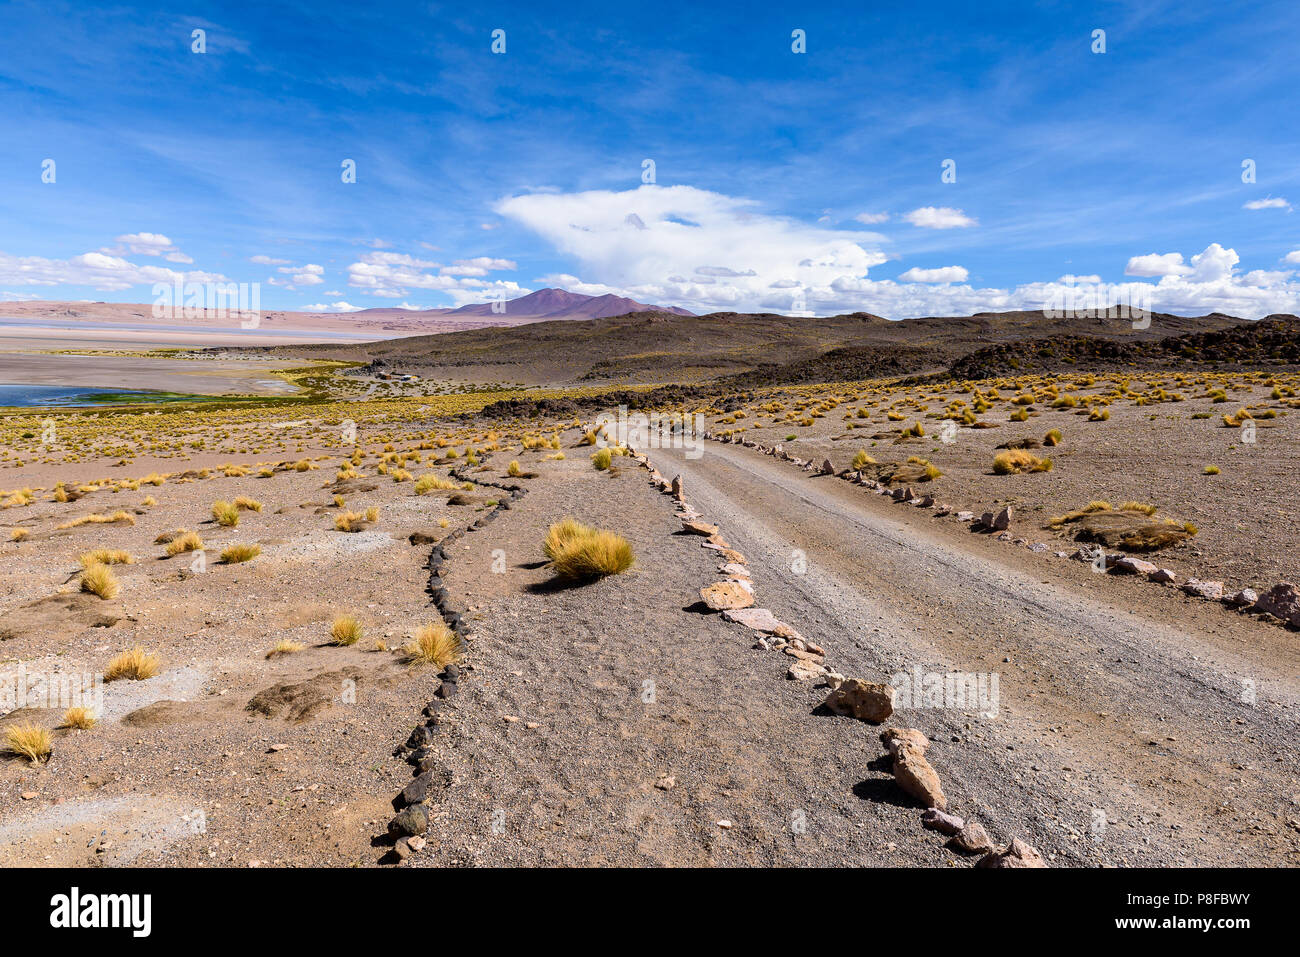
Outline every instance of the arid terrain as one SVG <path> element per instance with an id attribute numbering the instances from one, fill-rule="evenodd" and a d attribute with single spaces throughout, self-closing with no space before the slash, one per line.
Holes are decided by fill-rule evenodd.
<path id="1" fill-rule="evenodd" d="M 120 385 L 218 397 L 160 405 L 6 410 L 0 425 L 0 702 L 0 866 L 466 866 L 552 865 L 1143 866 L 1300 864 L 1298 596 L 1300 528 L 1291 478 L 1300 462 L 1297 319 L 1156 316 L 1148 330 L 1110 319 L 1052 323 L 1034 312 L 894 322 L 860 313 L 823 320 L 643 313 L 379 341 L 115 356 L 30 355 L 29 380 L 95 385 L 94 362 L 111 363 Z M 94 714 L 69 714 L 74 685 Z M 981 692 L 953 697 L 954 680 Z"/>

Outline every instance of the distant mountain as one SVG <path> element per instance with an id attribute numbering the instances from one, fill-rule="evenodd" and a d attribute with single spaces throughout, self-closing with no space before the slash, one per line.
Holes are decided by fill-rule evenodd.
<path id="1" fill-rule="evenodd" d="M 607 294 L 600 296 L 590 296 L 555 288 L 545 288 L 524 296 L 506 301 L 504 312 L 493 312 L 494 303 L 473 304 L 450 310 L 446 314 L 491 317 L 504 315 L 511 318 L 528 317 L 543 319 L 596 319 L 647 311 L 664 312 L 684 316 L 694 315 L 680 308 L 649 305 L 628 298 Z"/>

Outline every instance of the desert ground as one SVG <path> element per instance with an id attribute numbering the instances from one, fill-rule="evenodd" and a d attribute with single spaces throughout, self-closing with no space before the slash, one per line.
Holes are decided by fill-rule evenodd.
<path id="1" fill-rule="evenodd" d="M 0 703 L 0 864 L 112 866 L 471 866 L 548 865 L 1147 866 L 1300 864 L 1300 782 L 1296 782 L 1300 607 L 1294 596 L 1300 529 L 1292 494 L 1300 375 L 1291 365 L 1095 367 L 956 378 L 942 372 L 953 352 L 916 347 L 914 372 L 797 382 L 720 342 L 723 378 L 681 374 L 685 354 L 703 355 L 690 316 L 679 346 L 630 342 L 619 356 L 538 355 L 556 371 L 537 388 L 494 366 L 472 385 L 427 363 L 420 381 L 395 386 L 368 355 L 329 354 L 334 347 L 131 357 L 133 378 L 166 375 L 238 401 L 7 412 L 0 422 L 0 674 L 25 696 Z M 855 339 L 866 320 L 846 320 L 832 341 L 799 343 L 781 361 L 840 368 L 829 349 L 882 347 Z M 700 435 L 603 424 L 628 401 L 676 422 L 699 415 Z M 921 694 L 921 677 L 974 679 L 992 698 Z M 89 716 L 41 691 L 85 687 Z M 289 387 L 258 394 L 262 376 Z"/>

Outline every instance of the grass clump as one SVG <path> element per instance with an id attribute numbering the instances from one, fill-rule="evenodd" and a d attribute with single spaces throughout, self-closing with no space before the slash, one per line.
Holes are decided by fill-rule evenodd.
<path id="1" fill-rule="evenodd" d="M 442 621 L 421 626 L 410 641 L 401 649 L 407 662 L 415 664 L 433 664 L 443 668 L 460 660 L 463 654 L 461 639 Z"/>
<path id="2" fill-rule="evenodd" d="M 1012 449 L 1000 453 L 994 457 L 993 470 L 995 474 L 1004 475 L 1017 474 L 1029 472 L 1046 472 L 1052 469 L 1052 460 L 1041 458 L 1023 449 Z"/>
<path id="3" fill-rule="evenodd" d="M 243 510 L 252 511 L 260 513 L 263 508 L 262 502 L 246 496 L 238 496 L 233 503 L 234 507 L 238 510 Z"/>
<path id="4" fill-rule="evenodd" d="M 85 567 L 80 580 L 80 590 L 93 594 L 102 599 L 107 600 L 114 598 L 120 593 L 121 586 L 119 581 L 109 566 L 98 562 L 93 562 Z"/>
<path id="5" fill-rule="evenodd" d="M 167 556 L 172 557 L 184 553 L 203 549 L 204 545 L 197 532 L 189 531 L 182 531 L 167 543 L 165 551 Z"/>
<path id="6" fill-rule="evenodd" d="M 227 547 L 221 552 L 220 561 L 225 564 L 236 564 L 249 561 L 261 554 L 261 547 L 256 544 L 235 544 Z"/>
<path id="7" fill-rule="evenodd" d="M 212 516 L 219 526 L 232 528 L 237 527 L 239 520 L 239 510 L 233 503 L 223 500 L 217 500 L 212 507 Z"/>
<path id="8" fill-rule="evenodd" d="M 851 465 L 852 470 L 857 471 L 862 471 L 867 465 L 877 464 L 875 459 L 870 456 L 865 450 L 859 450 L 853 459 Z"/>
<path id="9" fill-rule="evenodd" d="M 281 639 L 266 653 L 265 658 L 269 660 L 279 656 L 299 652 L 307 646 L 299 642 L 289 639 Z"/>
<path id="10" fill-rule="evenodd" d="M 47 729 L 29 723 L 20 725 L 11 725 L 5 729 L 5 751 L 25 758 L 33 764 L 44 762 L 48 759 L 52 751 L 51 735 Z"/>
<path id="11" fill-rule="evenodd" d="M 129 650 L 118 654 L 111 659 L 103 675 L 103 681 L 108 682 L 125 679 L 134 680 L 145 680 L 155 676 L 162 670 L 158 657 L 147 652 L 140 645 Z"/>
<path id="12" fill-rule="evenodd" d="M 60 727 L 68 729 L 83 730 L 88 730 L 94 726 L 97 720 L 92 709 L 84 707 L 71 707 L 66 710 Z"/>
<path id="13" fill-rule="evenodd" d="M 1214 465 L 1206 465 L 1203 470 L 1203 475 L 1218 475 L 1221 471 L 1219 467 Z"/>
<path id="14" fill-rule="evenodd" d="M 507 470 L 507 474 L 512 477 L 521 477 L 524 471 L 517 460 L 512 460 L 508 465 Z"/>
<path id="15" fill-rule="evenodd" d="M 551 525 L 543 546 L 544 553 L 551 563 L 553 573 L 559 578 L 572 581 L 591 580 L 627 571 L 635 561 L 634 553 L 626 539 L 612 532 L 588 526 L 570 517 Z"/>
<path id="16" fill-rule="evenodd" d="M 134 558 L 127 551 L 120 549 L 97 549 L 80 555 L 79 560 L 82 567 L 86 568 L 93 564 L 111 565 L 116 564 L 134 564 Z"/>
<path id="17" fill-rule="evenodd" d="M 608 448 L 604 448 L 599 450 L 591 455 L 591 459 L 593 466 L 596 470 L 604 471 L 610 468 L 613 452 Z"/>
<path id="18" fill-rule="evenodd" d="M 458 487 L 455 482 L 432 474 L 426 474 L 417 480 L 414 487 L 416 494 L 422 495 L 434 490 L 453 490 Z"/>
<path id="19" fill-rule="evenodd" d="M 339 615 L 333 621 L 330 631 L 331 644 L 342 646 L 349 646 L 358 642 L 363 636 L 364 630 L 359 620 L 354 615 Z"/>

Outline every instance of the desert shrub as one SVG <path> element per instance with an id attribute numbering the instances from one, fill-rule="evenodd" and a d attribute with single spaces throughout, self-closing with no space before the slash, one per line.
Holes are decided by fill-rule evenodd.
<path id="1" fill-rule="evenodd" d="M 109 566 L 98 562 L 93 562 L 86 566 L 81 576 L 80 585 L 81 591 L 90 593 L 106 600 L 114 598 L 120 593 L 120 582 Z"/>
<path id="2" fill-rule="evenodd" d="M 161 669 L 159 659 L 154 655 L 145 651 L 142 647 L 137 646 L 128 651 L 122 652 L 111 659 L 103 675 L 103 681 L 108 682 L 124 679 L 137 680 L 145 680 L 157 675 Z"/>
<path id="3" fill-rule="evenodd" d="M 414 487 L 416 494 L 425 494 L 430 491 L 439 490 L 453 490 L 458 487 L 455 482 L 440 477 L 432 474 L 427 474 L 417 480 Z"/>
<path id="4" fill-rule="evenodd" d="M 997 454 L 994 459 L 993 468 L 994 473 L 1001 475 L 1018 474 L 1026 472 L 1043 472 L 1050 471 L 1052 467 L 1052 459 L 1042 459 L 1023 449 L 1012 449 Z"/>
<path id="5" fill-rule="evenodd" d="M 233 528 L 237 526 L 239 521 L 239 510 L 233 503 L 223 500 L 217 500 L 212 507 L 212 515 L 214 519 L 220 526 Z"/>
<path id="6" fill-rule="evenodd" d="M 346 614 L 337 616 L 332 623 L 330 631 L 331 644 L 345 646 L 353 645 L 363 637 L 364 630 L 359 620 L 354 615 Z"/>
<path id="7" fill-rule="evenodd" d="M 1043 445 L 1047 447 L 1053 447 L 1059 445 L 1063 437 L 1059 429 L 1051 429 L 1046 435 L 1043 440 Z"/>
<path id="8" fill-rule="evenodd" d="M 512 460 L 508 465 L 507 470 L 507 474 L 512 477 L 518 477 L 522 475 L 523 471 L 518 460 Z"/>
<path id="9" fill-rule="evenodd" d="M 461 639 L 443 622 L 439 621 L 419 627 L 411 640 L 402 649 L 404 657 L 409 663 L 424 664 L 433 664 L 443 668 L 460 660 L 463 653 Z"/>
<path id="10" fill-rule="evenodd" d="M 134 564 L 134 558 L 127 551 L 120 549 L 97 549 L 83 554 L 78 558 L 83 569 L 93 564 L 111 565 L 116 564 Z"/>
<path id="11" fill-rule="evenodd" d="M 283 655 L 295 653 L 303 650 L 306 646 L 299 642 L 289 639 L 281 639 L 266 653 L 265 658 L 270 659 Z"/>
<path id="12" fill-rule="evenodd" d="M 257 512 L 261 513 L 263 506 L 261 502 L 246 496 L 238 496 L 233 503 L 234 507 L 239 510 L 245 510 Z"/>
<path id="13" fill-rule="evenodd" d="M 627 571 L 635 561 L 634 553 L 626 539 L 612 532 L 591 527 L 569 517 L 550 527 L 542 549 L 550 561 L 553 573 L 559 578 L 573 581 L 590 580 Z"/>
<path id="14" fill-rule="evenodd" d="M 599 450 L 591 455 L 591 459 L 593 466 L 596 470 L 608 470 L 612 460 L 612 451 L 608 448 L 604 448 Z"/>
<path id="15" fill-rule="evenodd" d="M 167 544 L 165 551 L 167 556 L 174 556 L 182 553 L 200 550 L 204 547 L 201 539 L 197 532 L 190 531 L 182 531 Z"/>
<path id="16" fill-rule="evenodd" d="M 1203 474 L 1208 475 L 1218 475 L 1221 471 L 1219 467 L 1214 465 L 1206 465 L 1203 470 Z"/>
<path id="17" fill-rule="evenodd" d="M 860 471 L 869 465 L 876 464 L 876 460 L 869 455 L 865 450 L 859 450 L 852 461 L 851 468 L 855 471 Z"/>
<path id="18" fill-rule="evenodd" d="M 65 712 L 60 727 L 79 730 L 87 730 L 93 727 L 97 720 L 92 709 L 80 706 L 68 708 Z"/>
<path id="19" fill-rule="evenodd" d="M 261 551 L 260 546 L 256 544 L 235 544 L 227 547 L 221 552 L 220 561 L 226 564 L 234 564 L 246 562 L 260 555 Z"/>
<path id="20" fill-rule="evenodd" d="M 47 761 L 52 751 L 51 735 L 48 730 L 31 723 L 12 725 L 5 728 L 5 752 L 24 757 L 33 764 Z"/>

